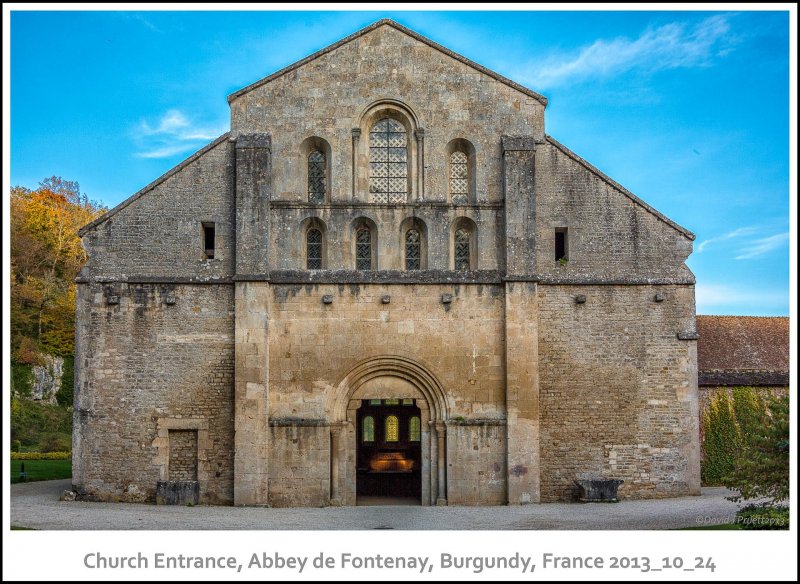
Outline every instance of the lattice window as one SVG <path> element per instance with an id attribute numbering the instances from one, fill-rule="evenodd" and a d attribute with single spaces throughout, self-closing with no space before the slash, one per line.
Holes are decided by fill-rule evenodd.
<path id="1" fill-rule="evenodd" d="M 406 270 L 419 270 L 421 266 L 421 239 L 419 231 L 415 229 L 411 229 L 406 232 L 405 243 L 405 248 Z"/>
<path id="2" fill-rule="evenodd" d="M 470 242 L 471 236 L 469 231 L 465 229 L 458 229 L 455 234 L 454 250 L 455 266 L 455 270 L 470 270 Z"/>
<path id="3" fill-rule="evenodd" d="M 421 428 L 420 419 L 417 415 L 410 418 L 409 425 L 409 440 L 412 442 L 419 442 L 421 438 Z"/>
<path id="4" fill-rule="evenodd" d="M 315 228 L 312 228 L 307 231 L 306 238 L 307 269 L 312 270 L 317 270 L 322 269 L 322 234 L 320 230 Z"/>
<path id="5" fill-rule="evenodd" d="M 374 418 L 371 416 L 367 416 L 363 418 L 362 437 L 362 442 L 374 442 L 375 438 L 374 427 Z"/>
<path id="6" fill-rule="evenodd" d="M 398 416 L 391 415 L 386 417 L 385 422 L 385 442 L 397 442 L 399 439 L 399 425 Z"/>
<path id="7" fill-rule="evenodd" d="M 459 151 L 451 153 L 450 162 L 450 183 L 451 201 L 455 204 L 464 204 L 468 203 L 469 176 L 468 175 L 468 158 L 466 153 Z"/>
<path id="8" fill-rule="evenodd" d="M 371 233 L 368 227 L 360 227 L 356 233 L 356 270 L 372 270 L 372 250 Z"/>
<path id="9" fill-rule="evenodd" d="M 370 159 L 369 188 L 372 201 L 378 203 L 403 203 L 407 200 L 408 182 L 407 134 L 404 126 L 397 121 L 389 118 L 383 118 L 374 125 L 370 132 Z"/>
<path id="10" fill-rule="evenodd" d="M 323 152 L 317 150 L 310 153 L 308 159 L 308 202 L 315 204 L 320 204 L 324 203 L 326 191 L 326 160 Z"/>

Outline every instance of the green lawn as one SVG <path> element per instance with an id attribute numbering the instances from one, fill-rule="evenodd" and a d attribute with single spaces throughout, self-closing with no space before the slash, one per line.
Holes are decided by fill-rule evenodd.
<path id="1" fill-rule="evenodd" d="M 20 474 L 22 465 L 24 465 L 27 476 L 26 481 L 32 481 L 49 480 L 71 478 L 71 460 L 11 460 L 11 482 L 16 483 L 20 482 Z"/>
<path id="2" fill-rule="evenodd" d="M 680 530 L 741 530 L 744 528 L 738 524 L 728 524 L 719 524 L 703 526 L 694 527 L 680 528 Z"/>

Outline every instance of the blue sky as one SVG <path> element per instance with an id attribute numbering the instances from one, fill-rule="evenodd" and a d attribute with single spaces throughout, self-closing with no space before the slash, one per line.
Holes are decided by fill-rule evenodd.
<path id="1" fill-rule="evenodd" d="M 398 11 L 300 12 L 69 12 L 15 11 L 11 13 L 11 184 L 32 187 L 51 174 L 79 182 L 87 196 L 113 207 L 228 129 L 227 95 L 383 17 L 389 17 L 491 69 L 549 97 L 545 126 L 548 133 L 697 236 L 689 265 L 697 277 L 697 309 L 700 314 L 789 315 L 789 12 L 524 12 L 402 12 Z"/>

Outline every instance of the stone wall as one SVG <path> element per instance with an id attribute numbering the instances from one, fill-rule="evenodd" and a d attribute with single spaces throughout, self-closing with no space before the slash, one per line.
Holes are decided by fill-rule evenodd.
<path id="1" fill-rule="evenodd" d="M 73 484 L 84 497 L 108 500 L 154 501 L 157 480 L 167 480 L 168 429 L 202 430 L 208 436 L 198 444 L 198 475 L 202 475 L 200 489 L 202 503 L 231 503 L 233 498 L 233 287 L 220 285 L 189 285 L 117 284 L 113 286 L 80 284 L 77 296 L 75 419 L 73 439 Z"/>
<path id="2" fill-rule="evenodd" d="M 694 330 L 694 291 L 692 286 L 538 286 L 542 475 L 542 502 L 569 499 L 574 495 L 573 481 L 584 476 L 624 479 L 619 491 L 622 498 L 645 498 L 699 494 L 698 402 L 696 380 L 696 341 L 678 340 L 677 333 Z M 654 302 L 656 292 L 666 295 L 664 302 Z M 577 295 L 586 295 L 585 304 L 576 303 Z"/>
<path id="3" fill-rule="evenodd" d="M 195 430 L 169 430 L 169 481 L 196 481 L 198 477 L 198 432 Z"/>
<path id="4" fill-rule="evenodd" d="M 101 217 L 98 227 L 86 231 L 82 241 L 90 258 L 81 275 L 118 280 L 152 277 L 190 278 L 199 281 L 230 277 L 234 274 L 233 231 L 235 224 L 233 192 L 234 182 L 234 148 L 226 134 L 109 212 L 109 218 Z M 203 222 L 215 222 L 216 252 L 213 259 L 205 259 Z"/>

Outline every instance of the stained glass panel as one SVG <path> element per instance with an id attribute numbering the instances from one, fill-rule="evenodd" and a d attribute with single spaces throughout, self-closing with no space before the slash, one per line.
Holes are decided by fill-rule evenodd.
<path id="1" fill-rule="evenodd" d="M 386 417 L 385 424 L 385 442 L 397 442 L 399 439 L 399 425 L 397 416 L 391 415 Z"/>
<path id="2" fill-rule="evenodd" d="M 364 442 L 374 442 L 374 420 L 372 416 L 367 416 L 363 418 L 362 441 Z"/>
<path id="3" fill-rule="evenodd" d="M 420 441 L 421 434 L 421 430 L 420 419 L 417 415 L 410 418 L 409 425 L 409 441 L 416 442 Z"/>

